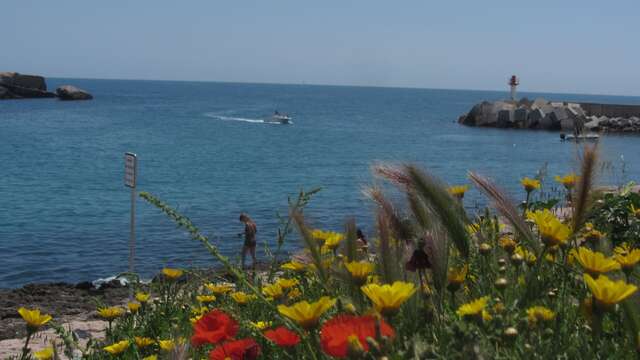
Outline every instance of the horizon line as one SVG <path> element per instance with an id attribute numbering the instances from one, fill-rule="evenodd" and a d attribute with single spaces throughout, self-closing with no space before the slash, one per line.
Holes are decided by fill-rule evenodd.
<path id="1" fill-rule="evenodd" d="M 509 90 L 483 89 L 471 88 L 467 89 L 459 88 L 448 88 L 409 86 L 379 85 L 338 84 L 307 83 L 305 82 L 300 83 L 274 82 L 244 81 L 205 80 L 165 79 L 126 78 L 111 78 L 89 77 L 72 77 L 44 76 L 46 81 L 47 78 L 58 79 L 87 80 L 125 81 L 147 81 L 170 82 L 182 82 L 234 84 L 259 85 L 275 85 L 298 86 L 340 87 L 375 88 L 400 89 L 421 90 L 461 91 L 490 92 L 504 92 L 509 95 Z M 640 98 L 640 94 L 636 95 L 628 95 L 608 93 L 588 93 L 541 91 L 539 90 L 519 90 L 520 93 L 535 93 L 555 95 L 576 95 L 599 96 L 612 96 L 619 97 Z"/>

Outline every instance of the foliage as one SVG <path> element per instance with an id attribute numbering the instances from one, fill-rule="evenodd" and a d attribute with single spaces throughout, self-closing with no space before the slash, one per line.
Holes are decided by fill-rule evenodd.
<path id="1" fill-rule="evenodd" d="M 618 193 L 608 193 L 604 194 L 591 213 L 588 220 L 593 223 L 596 227 L 610 234 L 610 240 L 615 246 L 624 242 L 637 244 L 640 240 L 640 217 L 634 214 L 630 209 L 640 209 L 640 194 L 630 191 L 634 184 L 631 183 L 626 186 Z"/>
<path id="2" fill-rule="evenodd" d="M 261 273 L 244 272 L 229 261 L 189 219 L 147 192 L 140 196 L 163 212 L 203 246 L 225 268 L 226 277 L 186 270 L 184 274 L 167 269 L 151 285 L 135 284 L 139 306 L 130 306 L 129 311 L 110 320 L 105 339 L 82 349 L 82 359 L 141 359 L 156 355 L 162 359 L 210 358 L 323 359 L 334 356 L 355 359 L 449 359 L 576 358 L 632 358 L 637 356 L 640 326 L 638 307 L 638 264 L 619 266 L 615 261 L 638 246 L 638 219 L 633 209 L 640 208 L 640 197 L 628 191 L 606 195 L 596 203 L 591 188 L 595 156 L 584 156 L 582 170 L 564 190 L 574 211 L 557 212 L 551 198 L 538 203 L 529 196 L 540 188 L 526 181 L 525 208 L 520 210 L 491 180 L 471 172 L 471 182 L 489 197 L 494 207 L 471 219 L 463 210 L 464 194 L 459 191 L 454 197 L 446 185 L 427 172 L 414 166 L 375 168 L 376 173 L 392 183 L 402 196 L 390 197 L 377 187 L 366 191 L 376 205 L 377 234 L 368 248 L 355 239 L 356 221 L 348 220 L 343 233 L 309 228 L 303 207 L 309 202 L 310 193 L 300 192 L 298 201 L 290 202 L 290 215 L 282 220 L 277 242 L 279 248 L 293 225 L 297 228 L 308 260 L 305 264 L 291 262 L 281 266 L 277 249 L 268 272 Z M 68 349 L 79 346 L 71 334 L 57 327 Z M 623 241 L 629 242 L 628 246 L 612 249 Z M 555 229 L 562 229 L 561 240 Z"/>

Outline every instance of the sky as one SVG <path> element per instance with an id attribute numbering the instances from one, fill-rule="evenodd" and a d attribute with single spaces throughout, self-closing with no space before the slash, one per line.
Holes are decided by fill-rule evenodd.
<path id="1" fill-rule="evenodd" d="M 3 40 L 0 49 L 0 71 L 40 74 L 51 77 L 248 82 L 411 87 L 428 88 L 504 90 L 509 76 L 516 73 L 521 79 L 520 91 L 630 95 L 640 95 L 640 55 L 638 19 L 640 0 L 516 1 L 339 0 L 308 1 L 294 0 L 241 0 L 227 1 L 205 0 L 115 0 L 103 1 L 69 0 L 59 1 L 3 0 L 2 7 Z"/>

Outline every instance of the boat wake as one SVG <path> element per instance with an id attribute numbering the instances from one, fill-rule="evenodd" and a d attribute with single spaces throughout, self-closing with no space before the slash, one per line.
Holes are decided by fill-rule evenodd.
<path id="1" fill-rule="evenodd" d="M 263 119 L 258 119 L 246 118 L 226 116 L 219 115 L 212 113 L 205 113 L 204 115 L 208 117 L 220 120 L 227 121 L 237 121 L 242 122 L 253 123 L 270 124 L 281 125 L 281 123 L 279 122 L 274 121 L 270 121 Z"/>

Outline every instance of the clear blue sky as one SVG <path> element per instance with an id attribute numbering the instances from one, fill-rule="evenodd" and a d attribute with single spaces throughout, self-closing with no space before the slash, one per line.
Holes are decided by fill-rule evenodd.
<path id="1" fill-rule="evenodd" d="M 538 1 L 450 1 L 404 0 L 400 1 L 346 0 L 301 1 L 297 0 L 216 1 L 112 0 L 107 1 L 69 0 L 54 1 L 6 0 L 1 4 L 2 38 L 0 49 L 0 69 L 58 77 L 189 80 L 362 85 L 466 89 L 505 89 L 508 76 L 514 73 L 521 77 L 521 90 L 605 94 L 640 95 L 639 1 L 544 0 Z"/>

